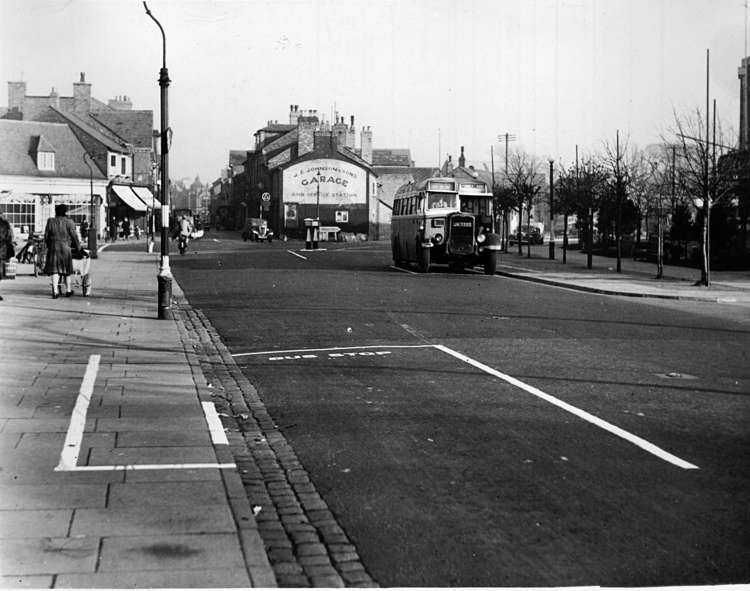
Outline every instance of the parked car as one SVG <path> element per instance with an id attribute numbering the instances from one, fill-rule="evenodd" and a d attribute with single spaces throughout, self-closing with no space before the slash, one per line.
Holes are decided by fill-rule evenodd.
<path id="1" fill-rule="evenodd" d="M 253 241 L 262 241 L 266 240 L 270 243 L 273 238 L 273 231 L 268 228 L 268 225 L 266 220 L 259 218 L 248 218 L 242 231 L 242 237 L 244 241 L 250 240 Z"/>
<path id="2" fill-rule="evenodd" d="M 540 229 L 532 226 L 528 232 L 524 231 L 518 232 L 510 235 L 509 240 L 509 244 L 517 244 L 520 239 L 521 244 L 543 244 L 543 237 Z"/>

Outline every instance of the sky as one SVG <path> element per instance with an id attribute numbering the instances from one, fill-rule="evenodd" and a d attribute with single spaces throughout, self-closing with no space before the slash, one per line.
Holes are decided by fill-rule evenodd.
<path id="1" fill-rule="evenodd" d="M 329 121 L 336 112 L 348 122 L 353 115 L 358 131 L 364 126 L 372 128 L 374 149 L 409 149 L 417 166 L 436 166 L 450 154 L 456 162 L 462 145 L 468 161 L 501 168 L 505 152 L 504 133 L 516 136 L 509 146 L 566 164 L 573 162 L 576 144 L 582 154 L 600 152 L 605 141 L 613 143 L 617 131 L 634 147 L 657 142 L 674 123 L 674 114 L 706 108 L 706 50 L 710 51 L 709 92 L 727 137 L 736 138 L 739 122 L 739 65 L 747 50 L 747 8 L 743 0 L 152 0 L 146 3 L 166 32 L 166 60 L 169 73 L 169 126 L 174 130 L 169 169 L 173 179 L 199 177 L 205 183 L 218 178 L 231 150 L 252 149 L 254 133 L 270 120 L 289 123 L 289 105 L 315 110 Z M 140 0 L 0 0 L 0 80 L 27 82 L 27 94 L 47 96 L 53 86 L 61 96 L 71 96 L 82 71 L 92 86 L 92 96 L 104 102 L 117 96 L 130 96 L 135 109 L 153 109 L 155 129 L 160 126 L 159 70 L 162 64 L 162 37 Z M 7 106 L 7 91 L 0 94 L 0 106 Z"/>

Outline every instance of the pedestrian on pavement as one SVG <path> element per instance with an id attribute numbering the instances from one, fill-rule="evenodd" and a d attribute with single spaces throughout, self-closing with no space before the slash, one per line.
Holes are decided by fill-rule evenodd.
<path id="1" fill-rule="evenodd" d="M 128 241 L 131 231 L 130 222 L 128 218 L 127 217 L 123 220 L 122 224 L 122 228 L 123 238 Z"/>
<path id="2" fill-rule="evenodd" d="M 5 266 L 5 262 L 7 261 L 15 255 L 14 239 L 12 226 L 5 217 L 4 213 L 0 212 L 0 279 L 4 278 Z M 0 301 L 2 301 L 2 296 L 0 296 Z"/>
<path id="3" fill-rule="evenodd" d="M 85 216 L 84 216 L 80 224 L 80 235 L 81 241 L 86 241 L 88 237 L 89 229 L 89 224 Z"/>
<path id="4" fill-rule="evenodd" d="M 64 280 L 66 289 L 65 293 L 66 297 L 72 296 L 72 276 L 74 272 L 72 253 L 80 249 L 80 243 L 74 223 L 67 216 L 67 205 L 58 203 L 55 207 L 55 217 L 48 219 L 45 231 L 45 241 L 47 248 L 47 255 L 44 272 L 51 276 L 52 296 L 54 300 L 60 295 L 58 290 L 61 275 Z"/>

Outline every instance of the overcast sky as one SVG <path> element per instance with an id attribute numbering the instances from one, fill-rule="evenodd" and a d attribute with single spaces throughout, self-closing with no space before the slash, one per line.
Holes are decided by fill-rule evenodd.
<path id="1" fill-rule="evenodd" d="M 584 153 L 599 150 L 604 140 L 613 140 L 616 130 L 639 146 L 655 142 L 673 119 L 673 108 L 683 112 L 705 105 L 706 48 L 711 51 L 710 90 L 725 126 L 735 138 L 739 120 L 739 64 L 747 49 L 745 0 L 249 0 L 149 0 L 148 7 L 166 30 L 169 77 L 169 122 L 174 132 L 169 164 L 173 179 L 199 175 L 203 182 L 214 180 L 227 163 L 229 149 L 251 149 L 254 132 L 271 120 L 287 123 L 290 103 L 331 118 L 334 107 L 347 121 L 354 114 L 356 127 L 371 126 L 374 148 L 409 148 L 418 167 L 436 165 L 450 153 L 456 161 L 462 144 L 469 161 L 490 161 L 490 148 L 494 146 L 496 169 L 505 151 L 497 136 L 508 131 L 518 138 L 511 148 L 520 146 L 542 157 L 571 162 L 576 143 Z M 94 97 L 105 102 L 119 95 L 130 95 L 136 109 L 154 109 L 154 127 L 160 126 L 158 74 L 162 58 L 162 37 L 139 0 L 0 0 L 0 80 L 26 80 L 29 95 L 47 95 L 53 86 L 61 96 L 72 96 L 72 85 L 84 71 Z M 7 89 L 0 97 L 0 105 L 7 106 Z"/>

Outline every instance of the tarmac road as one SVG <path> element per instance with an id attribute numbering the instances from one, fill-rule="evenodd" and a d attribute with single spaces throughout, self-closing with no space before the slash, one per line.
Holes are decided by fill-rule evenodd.
<path id="1" fill-rule="evenodd" d="M 750 500 L 750 468 L 747 463 L 750 378 L 747 361 L 750 331 L 730 314 L 697 314 L 685 307 L 578 292 L 474 273 L 414 275 L 391 268 L 387 248 L 376 244 L 337 245 L 327 251 L 303 252 L 299 243 L 261 244 L 205 240 L 194 242 L 188 257 L 173 257 L 173 273 L 193 307 L 205 314 L 227 345 L 336 518 L 351 539 L 373 579 L 383 586 L 452 586 L 681 585 L 750 582 L 746 507 Z"/>

